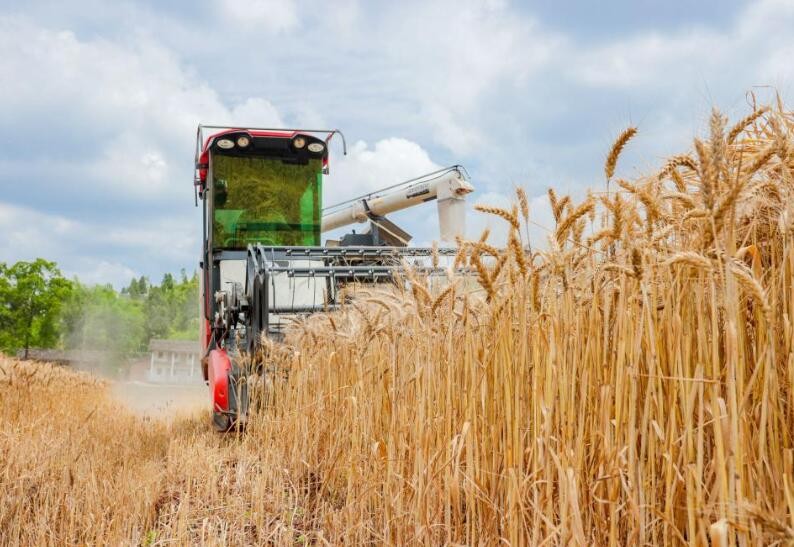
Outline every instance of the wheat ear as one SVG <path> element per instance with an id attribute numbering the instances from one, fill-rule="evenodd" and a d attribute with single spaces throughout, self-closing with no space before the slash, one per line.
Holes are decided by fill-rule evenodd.
<path id="1" fill-rule="evenodd" d="M 727 144 L 732 144 L 736 139 L 748 126 L 754 122 L 761 116 L 769 110 L 769 106 L 763 106 L 738 121 L 731 129 L 728 133 L 727 140 Z"/>
<path id="2" fill-rule="evenodd" d="M 606 179 L 610 180 L 614 174 L 618 159 L 622 151 L 630 139 L 634 137 L 637 132 L 637 128 L 633 127 L 628 127 L 621 133 L 613 144 L 607 157 L 605 164 L 605 171 Z"/>
<path id="3" fill-rule="evenodd" d="M 504 219 L 511 224 L 512 227 L 518 230 L 520 226 L 515 209 L 513 212 L 498 207 L 483 205 L 475 205 L 474 209 L 477 211 L 494 215 Z"/>

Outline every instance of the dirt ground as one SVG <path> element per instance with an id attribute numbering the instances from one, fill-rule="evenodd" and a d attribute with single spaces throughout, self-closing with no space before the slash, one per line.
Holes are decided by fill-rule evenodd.
<path id="1" fill-rule="evenodd" d="M 208 389 L 204 384 L 157 384 L 138 381 L 118 381 L 112 383 L 112 394 L 120 401 L 137 413 L 153 417 L 167 417 L 173 415 L 184 415 L 209 408 L 210 399 Z"/>

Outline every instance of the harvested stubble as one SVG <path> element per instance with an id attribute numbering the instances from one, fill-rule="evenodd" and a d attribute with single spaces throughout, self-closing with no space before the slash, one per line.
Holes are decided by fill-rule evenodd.
<path id="1" fill-rule="evenodd" d="M 525 257 L 515 211 L 490 211 L 508 220 L 512 242 L 495 261 L 480 260 L 486 241 L 465 242 L 457 258 L 477 270 L 480 288 L 459 277 L 438 288 L 408 271 L 406 290 L 359 289 L 353 303 L 336 314 L 313 316 L 293 329 L 285 346 L 266 346 L 265 357 L 278 372 L 264 408 L 253 417 L 245 435 L 221 438 L 202 431 L 196 420 L 171 424 L 141 423 L 87 397 L 96 387 L 73 389 L 77 397 L 53 387 L 3 386 L 0 528 L 11 542 L 113 541 L 241 542 L 410 543 L 634 545 L 638 544 L 747 545 L 794 543 L 794 265 L 794 118 L 778 107 L 744 119 L 745 127 L 730 129 L 715 111 L 708 141 L 695 144 L 695 155 L 676 156 L 659 174 L 622 184 L 608 195 L 576 205 L 552 195 L 558 225 L 551 232 L 548 251 Z M 608 177 L 614 174 L 620 148 L 609 155 Z M 28 366 L 5 363 L 13 378 Z M 83 430 L 79 419 L 97 406 Z"/>

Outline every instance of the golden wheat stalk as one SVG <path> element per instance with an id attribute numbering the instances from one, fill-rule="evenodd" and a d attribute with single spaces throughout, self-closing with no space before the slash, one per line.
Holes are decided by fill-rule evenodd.
<path id="1" fill-rule="evenodd" d="M 686 221 L 691 219 L 695 219 L 704 218 L 709 216 L 709 212 L 707 210 L 700 208 L 696 208 L 698 209 L 693 209 L 686 212 L 681 218 L 682 223 Z"/>
<path id="2" fill-rule="evenodd" d="M 477 211 L 497 216 L 507 221 L 516 230 L 520 229 L 520 224 L 515 210 L 513 211 L 509 211 L 505 209 L 493 206 L 478 204 L 473 207 Z"/>
<path id="3" fill-rule="evenodd" d="M 487 300 L 492 300 L 496 293 L 493 281 L 487 269 L 480 259 L 479 255 L 475 253 L 471 255 L 471 262 L 478 274 L 478 282 L 485 289 L 487 296 Z"/>
<path id="4" fill-rule="evenodd" d="M 716 188 L 715 178 L 716 174 L 713 169 L 713 164 L 709 150 L 703 142 L 699 139 L 694 139 L 694 145 L 698 158 L 698 171 L 701 195 L 706 209 L 712 210 L 714 205 L 714 196 Z"/>
<path id="5" fill-rule="evenodd" d="M 498 281 L 499 276 L 502 271 L 504 266 L 507 262 L 509 256 L 506 252 L 502 252 L 499 256 L 491 272 L 490 278 L 494 284 Z"/>
<path id="6" fill-rule="evenodd" d="M 673 255 L 662 263 L 663 266 L 686 265 L 706 271 L 710 271 L 713 269 L 711 261 L 707 258 L 700 254 L 692 251 L 682 251 Z"/>
<path id="7" fill-rule="evenodd" d="M 632 277 L 636 276 L 635 270 L 631 268 L 622 264 L 614 263 L 606 263 L 601 266 L 602 271 L 613 271 L 625 274 Z"/>
<path id="8" fill-rule="evenodd" d="M 526 276 L 528 269 L 525 251 L 521 245 L 520 240 L 515 231 L 511 231 L 508 244 L 520 273 L 522 277 Z"/>
<path id="9" fill-rule="evenodd" d="M 454 284 L 449 284 L 433 301 L 431 307 L 431 311 L 435 312 L 448 296 L 452 295 L 454 291 Z"/>
<path id="10" fill-rule="evenodd" d="M 474 242 L 473 247 L 475 251 L 481 254 L 487 254 L 494 257 L 498 257 L 501 253 L 499 249 L 489 244 L 479 241 L 475 243 Z"/>
<path id="11" fill-rule="evenodd" d="M 758 171 L 768 163 L 778 150 L 778 146 L 775 144 L 771 144 L 755 156 L 745 172 L 745 176 L 751 176 Z"/>
<path id="12" fill-rule="evenodd" d="M 552 212 L 556 222 L 559 222 L 565 209 L 570 203 L 570 196 L 563 196 L 562 198 L 558 198 L 555 192 L 552 188 L 549 188 L 547 192 L 552 210 Z"/>
<path id="13" fill-rule="evenodd" d="M 692 196 L 686 193 L 680 192 L 667 192 L 662 195 L 662 199 L 671 200 L 676 200 L 681 202 L 685 204 L 688 209 L 692 209 L 696 208 L 696 203 Z"/>
<path id="14" fill-rule="evenodd" d="M 595 204 L 593 198 L 589 197 L 581 204 L 561 222 L 559 224 L 555 233 L 555 238 L 559 245 L 563 243 L 567 237 L 569 231 L 576 222 L 594 209 Z"/>
<path id="15" fill-rule="evenodd" d="M 767 320 L 771 320 L 772 313 L 771 308 L 766 295 L 766 292 L 760 283 L 744 265 L 732 260 L 729 264 L 729 270 L 734 276 L 744 290 L 756 300 L 761 307 L 764 314 Z"/>
<path id="16" fill-rule="evenodd" d="M 619 156 L 630 139 L 632 139 L 637 133 L 637 127 L 629 127 L 622 131 L 613 144 L 607 157 L 605 164 L 604 170 L 606 178 L 608 181 L 613 177 Z"/>
<path id="17" fill-rule="evenodd" d="M 661 218 L 666 216 L 659 207 L 656 197 L 649 192 L 646 188 L 639 185 L 632 184 L 623 179 L 619 179 L 615 182 L 622 188 L 636 196 L 645 207 L 650 220 Z"/>
<path id="18" fill-rule="evenodd" d="M 525 222 L 529 222 L 529 202 L 526 193 L 524 189 L 520 187 L 516 187 L 515 191 L 521 213 L 523 218 Z"/>
<path id="19" fill-rule="evenodd" d="M 613 232 L 612 228 L 607 228 L 598 231 L 594 234 L 586 239 L 585 244 L 588 247 L 592 247 L 596 243 L 604 239 L 611 239 Z"/>
<path id="20" fill-rule="evenodd" d="M 713 175 L 717 191 L 723 186 L 723 182 L 727 175 L 726 170 L 726 154 L 727 146 L 724 134 L 727 119 L 714 107 L 710 119 L 709 159 L 711 163 L 710 171 Z"/>
<path id="21" fill-rule="evenodd" d="M 667 161 L 664 168 L 660 171 L 659 176 L 660 180 L 668 176 L 674 176 L 674 173 L 677 174 L 677 167 L 686 167 L 693 172 L 697 172 L 697 165 L 693 159 L 688 155 L 684 154 L 685 155 L 678 155 L 674 156 Z"/>
<path id="22" fill-rule="evenodd" d="M 766 113 L 769 109 L 766 105 L 752 112 L 740 120 L 732 127 L 728 133 L 727 140 L 728 144 L 732 144 L 736 139 L 745 129 L 756 121 L 760 117 Z"/>

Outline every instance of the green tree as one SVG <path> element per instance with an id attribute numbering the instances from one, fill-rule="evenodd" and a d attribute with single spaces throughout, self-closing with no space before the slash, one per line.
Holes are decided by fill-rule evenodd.
<path id="1" fill-rule="evenodd" d="M 98 285 L 90 287 L 79 285 L 74 292 L 68 311 L 63 314 L 62 320 L 65 325 L 69 325 L 68 334 L 65 338 L 65 347 L 79 349 L 97 349 L 110 351 L 121 355 L 142 350 L 146 348 L 145 329 L 145 319 L 141 303 L 116 292 L 111 285 Z"/>
<path id="2" fill-rule="evenodd" d="M 163 279 L 161 283 L 161 288 L 167 291 L 171 291 L 175 288 L 175 283 L 174 276 L 169 273 L 165 273 Z"/>
<path id="3" fill-rule="evenodd" d="M 142 275 L 139 279 L 133 278 L 130 282 L 129 286 L 121 289 L 121 294 L 128 295 L 134 299 L 140 299 L 146 297 L 148 290 L 148 280 Z"/>
<path id="4" fill-rule="evenodd" d="M 175 339 L 194 340 L 198 340 L 199 324 L 198 295 L 198 276 L 195 272 L 189 279 L 183 269 L 181 276 L 181 282 L 175 286 L 174 291 L 173 303 L 175 310 L 174 316 L 169 334 L 169 338 Z"/>
<path id="5" fill-rule="evenodd" d="M 13 353 L 20 348 L 24 348 L 26 358 L 30 347 L 52 347 L 58 342 L 60 334 L 59 316 L 64 300 L 68 299 L 72 290 L 72 283 L 63 277 L 55 263 L 40 258 L 30 262 L 20 261 L 11 266 L 0 262 L 0 349 Z"/>
<path id="6" fill-rule="evenodd" d="M 178 282 L 172 274 L 165 274 L 160 286 L 153 285 L 149 286 L 144 306 L 146 321 L 147 340 L 153 338 L 180 339 L 194 340 L 198 338 L 199 325 L 198 310 L 198 276 L 194 273 L 192 277 L 188 278 L 186 272 L 182 271 Z"/>

